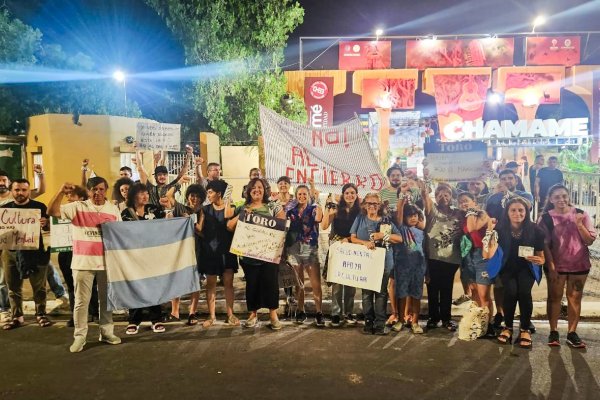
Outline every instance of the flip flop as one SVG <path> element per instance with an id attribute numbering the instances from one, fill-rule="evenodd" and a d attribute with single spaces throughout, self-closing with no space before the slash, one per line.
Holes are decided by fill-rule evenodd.
<path id="1" fill-rule="evenodd" d="M 24 323 L 15 318 L 10 322 L 4 325 L 3 325 L 2 329 L 5 330 L 9 330 L 16 329 L 20 327 L 24 326 Z"/>

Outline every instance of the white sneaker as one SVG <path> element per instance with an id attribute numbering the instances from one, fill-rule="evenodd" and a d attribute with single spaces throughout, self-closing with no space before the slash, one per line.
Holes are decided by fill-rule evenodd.
<path id="1" fill-rule="evenodd" d="M 0 323 L 7 323 L 12 321 L 11 311 L 4 311 L 2 312 L 0 312 Z"/>
<path id="2" fill-rule="evenodd" d="M 121 339 L 117 336 L 113 334 L 101 334 L 99 340 L 101 342 L 102 342 L 113 345 L 117 345 L 121 343 Z"/>
<path id="3" fill-rule="evenodd" d="M 74 339 L 73 343 L 70 347 L 69 349 L 71 353 L 75 353 L 80 352 L 82 351 L 86 343 L 86 339 L 82 337 L 78 337 Z"/>

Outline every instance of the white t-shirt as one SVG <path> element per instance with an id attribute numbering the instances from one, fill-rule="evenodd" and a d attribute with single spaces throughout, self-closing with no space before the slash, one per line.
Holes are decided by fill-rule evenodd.
<path id="1" fill-rule="evenodd" d="M 73 257 L 71 265 L 71 269 L 76 270 L 105 270 L 104 250 L 103 246 L 100 225 L 107 222 L 121 221 L 121 216 L 117 206 L 108 201 L 101 206 L 94 205 L 90 200 L 69 203 L 61 206 L 61 218 L 71 220 L 73 227 L 72 233 L 73 237 Z"/>

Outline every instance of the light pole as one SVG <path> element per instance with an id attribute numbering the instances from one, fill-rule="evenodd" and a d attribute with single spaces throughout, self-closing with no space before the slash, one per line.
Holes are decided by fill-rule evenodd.
<path id="1" fill-rule="evenodd" d="M 116 70 L 113 74 L 113 79 L 114 79 L 118 82 L 122 82 L 123 85 L 124 99 L 125 115 L 127 118 L 128 114 L 127 98 L 126 89 L 126 74 L 121 70 Z"/>

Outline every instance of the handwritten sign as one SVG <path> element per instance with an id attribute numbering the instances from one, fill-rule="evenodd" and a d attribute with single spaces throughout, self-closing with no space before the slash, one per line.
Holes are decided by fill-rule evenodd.
<path id="1" fill-rule="evenodd" d="M 139 150 L 151 150 L 180 151 L 180 138 L 181 126 L 178 124 L 169 124 L 146 122 L 137 122 L 136 137 Z"/>
<path id="2" fill-rule="evenodd" d="M 40 223 L 41 213 L 39 209 L 26 209 L 0 208 L 0 249 L 5 250 L 37 250 L 39 247 L 40 233 Z"/>
<path id="3" fill-rule="evenodd" d="M 50 239 L 51 247 L 51 252 L 67 252 L 72 251 L 72 225 L 70 220 L 66 219 L 59 219 L 55 217 L 50 217 L 50 227 L 51 235 Z"/>
<path id="4" fill-rule="evenodd" d="M 371 290 L 378 292 L 381 290 L 383 276 L 385 264 L 385 249 L 381 248 L 370 250 L 365 246 L 356 244 L 338 242 L 332 243 L 329 249 L 327 281 L 353 287 Z"/>
<path id="5" fill-rule="evenodd" d="M 425 159 L 423 162 L 424 168 L 424 175 L 432 179 L 450 182 L 483 179 L 488 175 L 489 167 L 487 160 L 487 147 L 485 143 L 476 141 L 470 141 L 468 142 L 447 142 L 425 143 L 424 147 Z"/>
<path id="6" fill-rule="evenodd" d="M 280 262 L 284 246 L 287 229 L 289 225 L 289 221 L 272 217 L 251 213 L 247 213 L 243 210 L 241 210 L 230 249 L 230 252 L 239 256 L 251 258 L 277 264 Z"/>
<path id="7" fill-rule="evenodd" d="M 278 280 L 280 288 L 299 287 L 303 287 L 304 285 L 293 266 L 292 266 L 286 261 L 282 260 L 279 265 Z"/>

